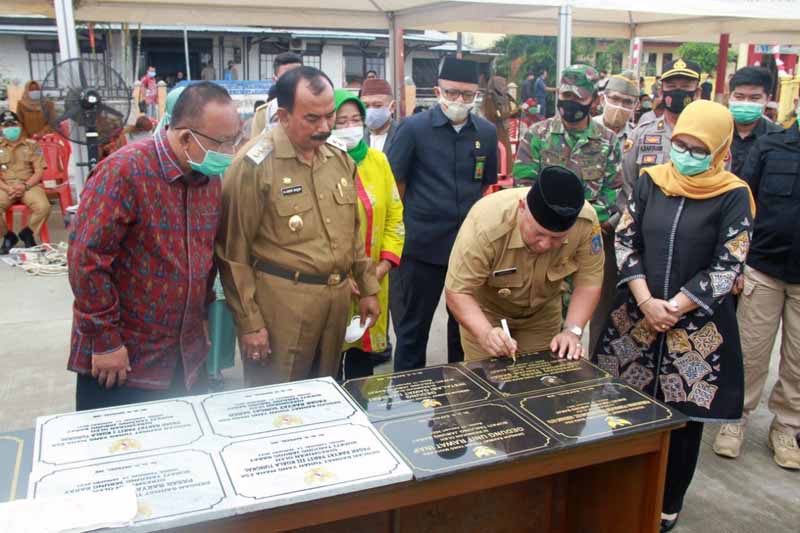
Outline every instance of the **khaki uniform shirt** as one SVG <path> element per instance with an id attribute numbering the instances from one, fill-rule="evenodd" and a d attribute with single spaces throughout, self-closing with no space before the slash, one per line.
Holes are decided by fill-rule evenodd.
<path id="1" fill-rule="evenodd" d="M 618 210 L 621 214 L 627 206 L 628 197 L 632 194 L 634 186 L 643 168 L 668 162 L 670 158 L 671 140 L 673 129 L 663 116 L 649 121 L 641 121 L 626 141 L 623 147 L 623 185 L 618 204 Z"/>
<path id="2" fill-rule="evenodd" d="M 380 290 L 371 261 L 365 254 L 363 241 L 360 236 L 357 209 L 357 193 L 354 181 L 356 166 L 344 149 L 332 146 L 333 141 L 320 147 L 311 164 L 300 159 L 281 125 L 252 140 L 238 153 L 223 180 L 222 209 L 216 247 L 221 277 L 227 301 L 232 310 L 240 331 L 244 333 L 255 331 L 265 326 L 261 312 L 255 301 L 255 274 L 251 263 L 255 257 L 290 270 L 319 275 L 352 273 L 362 295 L 375 295 Z M 291 305 L 291 302 L 275 302 L 275 305 Z"/>
<path id="3" fill-rule="evenodd" d="M 278 108 L 277 102 L 277 98 L 275 98 L 269 102 L 258 107 L 255 112 L 252 121 L 250 137 L 251 139 L 255 138 L 266 130 L 274 126 L 273 120 Z"/>
<path id="4" fill-rule="evenodd" d="M 0 178 L 7 183 L 11 183 L 27 180 L 38 171 L 43 171 L 46 167 L 46 163 L 41 148 L 35 141 L 27 139 L 21 141 L 15 144 L 10 143 L 7 139 L 3 138 L 0 141 Z"/>
<path id="5" fill-rule="evenodd" d="M 562 284 L 567 276 L 572 275 L 574 287 L 602 287 L 604 258 L 600 226 L 594 208 L 586 202 L 573 228 L 569 230 L 566 242 L 561 247 L 542 254 L 533 253 L 524 243 L 518 226 L 518 201 L 527 197 L 529 187 L 497 192 L 484 198 L 473 207 L 460 230 L 450 257 L 445 287 L 454 292 L 473 295 L 484 311 L 496 316 L 517 319 L 530 318 L 554 299 L 561 298 Z"/>

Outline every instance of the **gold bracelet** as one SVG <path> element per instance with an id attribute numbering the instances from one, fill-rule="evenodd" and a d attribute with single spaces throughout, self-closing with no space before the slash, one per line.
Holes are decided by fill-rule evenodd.
<path id="1" fill-rule="evenodd" d="M 645 304 L 654 298 L 653 297 L 651 294 L 651 296 L 647 298 L 643 301 L 641 303 L 637 302 L 637 306 L 640 308 Z"/>

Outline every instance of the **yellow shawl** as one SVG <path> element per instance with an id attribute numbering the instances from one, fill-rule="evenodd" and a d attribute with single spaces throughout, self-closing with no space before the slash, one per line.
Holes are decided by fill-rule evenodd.
<path id="1" fill-rule="evenodd" d="M 697 100 L 687 106 L 680 115 L 672 134 L 672 140 L 681 135 L 687 135 L 701 141 L 713 153 L 711 167 L 705 172 L 692 176 L 680 174 L 671 162 L 642 169 L 667 196 L 681 196 L 693 199 L 707 199 L 715 197 L 737 188 L 747 188 L 749 194 L 751 211 L 754 217 L 756 209 L 754 198 L 747 183 L 732 173 L 725 170 L 725 160 L 729 156 L 734 126 L 732 115 L 726 107 L 708 100 Z"/>

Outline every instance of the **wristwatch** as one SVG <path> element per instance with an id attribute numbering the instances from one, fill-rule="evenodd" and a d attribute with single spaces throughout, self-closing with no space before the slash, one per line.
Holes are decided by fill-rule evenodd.
<path id="1" fill-rule="evenodd" d="M 564 330 L 573 334 L 580 338 L 582 337 L 583 329 L 580 327 L 576 325 L 572 325 L 572 326 L 565 325 Z"/>

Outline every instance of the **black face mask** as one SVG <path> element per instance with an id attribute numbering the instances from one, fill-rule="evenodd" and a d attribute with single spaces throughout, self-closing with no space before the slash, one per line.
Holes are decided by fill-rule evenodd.
<path id="1" fill-rule="evenodd" d="M 684 109 L 688 105 L 694 100 L 695 91 L 688 91 L 680 89 L 674 89 L 676 90 L 663 91 L 663 102 L 665 109 L 666 109 L 675 114 L 680 114 Z"/>
<path id="2" fill-rule="evenodd" d="M 561 117 L 565 122 L 574 123 L 579 122 L 589 116 L 591 104 L 580 104 L 579 102 L 564 100 L 558 100 L 557 105 Z"/>

